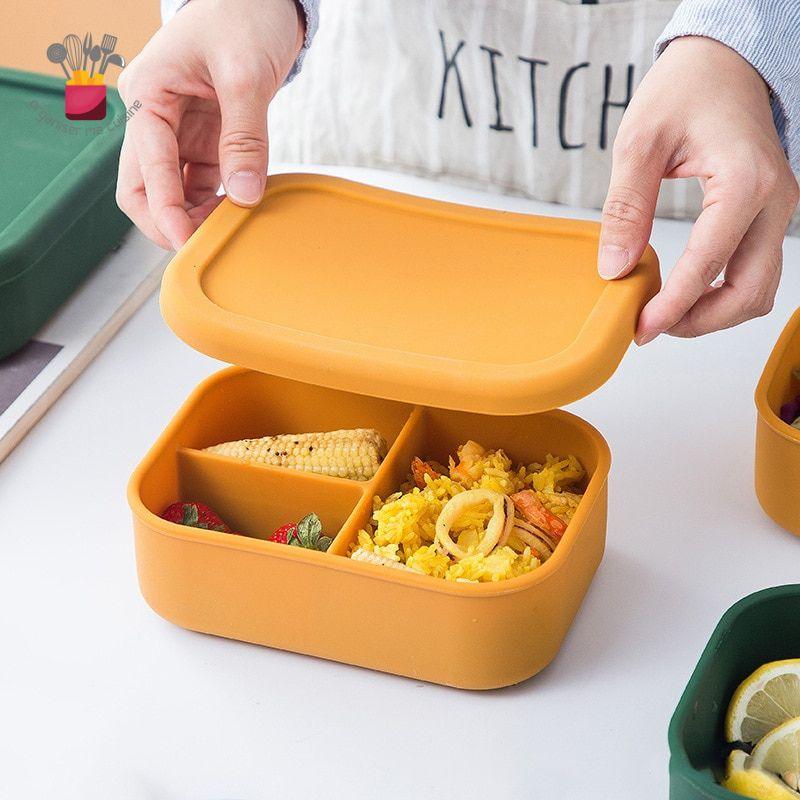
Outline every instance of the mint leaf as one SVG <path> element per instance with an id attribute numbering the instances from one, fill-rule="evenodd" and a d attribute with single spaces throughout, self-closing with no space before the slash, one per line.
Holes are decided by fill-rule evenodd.
<path id="1" fill-rule="evenodd" d="M 328 536 L 321 536 L 317 543 L 317 549 L 324 552 L 328 550 L 328 549 L 332 543 L 332 538 Z"/>
<path id="2" fill-rule="evenodd" d="M 320 535 L 322 531 L 322 525 L 321 521 L 317 515 L 313 513 L 311 513 L 301 519 L 298 525 L 298 529 L 307 529 L 310 535 L 312 535 L 316 537 Z"/>
<path id="3" fill-rule="evenodd" d="M 196 527 L 198 526 L 199 516 L 197 507 L 193 504 L 184 504 L 183 509 L 183 524 L 189 526 Z"/>
<path id="4" fill-rule="evenodd" d="M 315 548 L 315 540 L 312 535 L 308 527 L 302 529 L 298 529 L 301 544 L 304 548 L 313 549 Z"/>
<path id="5" fill-rule="evenodd" d="M 322 524 L 319 518 L 316 514 L 312 513 L 301 519 L 297 526 L 297 530 L 302 546 L 311 549 L 316 549 L 318 541 L 322 533 Z"/>

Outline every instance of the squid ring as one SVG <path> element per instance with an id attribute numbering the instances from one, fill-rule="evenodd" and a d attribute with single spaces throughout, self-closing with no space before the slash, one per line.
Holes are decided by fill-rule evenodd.
<path id="1" fill-rule="evenodd" d="M 489 501 L 493 507 L 493 514 L 476 549 L 477 554 L 487 555 L 501 542 L 508 539 L 514 520 L 514 508 L 513 503 L 508 496 L 486 489 L 474 489 L 458 493 L 445 504 L 436 522 L 435 541 L 438 547 L 448 552 L 457 560 L 467 557 L 468 553 L 461 548 L 452 540 L 450 532 L 453 525 L 465 510 Z"/>
<path id="2" fill-rule="evenodd" d="M 530 524 L 521 520 L 515 519 L 513 526 L 513 533 L 519 539 L 543 562 L 547 560 L 553 553 L 555 546 L 541 531 Z"/>

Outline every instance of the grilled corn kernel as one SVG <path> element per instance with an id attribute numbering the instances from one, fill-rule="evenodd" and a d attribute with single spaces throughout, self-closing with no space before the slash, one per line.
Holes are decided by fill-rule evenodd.
<path id="1" fill-rule="evenodd" d="M 377 430 L 370 429 L 354 429 L 320 433 L 288 434 L 228 442 L 204 448 L 208 452 L 248 462 L 253 462 L 331 476 L 364 481 L 373 478 L 387 451 L 386 442 Z"/>

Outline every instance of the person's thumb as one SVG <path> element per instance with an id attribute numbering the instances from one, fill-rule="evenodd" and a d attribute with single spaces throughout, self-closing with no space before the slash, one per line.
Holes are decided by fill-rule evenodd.
<path id="1" fill-rule="evenodd" d="M 598 255 L 598 271 L 601 277 L 608 280 L 624 277 L 636 266 L 649 242 L 661 180 L 664 174 L 665 161 L 651 151 L 627 146 L 618 142 L 615 147 L 610 185 L 602 211 L 601 228 Z"/>
<path id="2" fill-rule="evenodd" d="M 259 91 L 258 86 L 237 84 L 217 87 L 221 116 L 219 151 L 220 173 L 227 196 L 235 203 L 242 206 L 253 206 L 259 203 L 264 193 L 268 160 L 267 111 L 269 96 L 266 91 Z"/>

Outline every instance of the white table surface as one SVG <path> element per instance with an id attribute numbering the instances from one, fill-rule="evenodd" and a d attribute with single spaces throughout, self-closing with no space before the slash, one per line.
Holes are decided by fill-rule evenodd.
<path id="1" fill-rule="evenodd" d="M 533 798 L 537 800 L 619 800 L 667 797 L 667 725 L 675 704 L 716 622 L 729 605 L 756 589 L 800 580 L 800 541 L 771 524 L 757 505 L 752 486 L 754 423 L 753 389 L 769 351 L 800 297 L 800 239 L 786 242 L 786 271 L 773 313 L 737 329 L 690 342 L 663 337 L 642 349 L 632 347 L 613 379 L 572 408 L 604 432 L 614 453 L 606 556 L 559 656 L 545 672 L 518 687 L 486 693 L 465 692 L 181 630 L 156 616 L 139 595 L 125 488 L 128 475 L 195 384 L 219 366 L 179 341 L 163 322 L 153 297 L 0 467 L 0 715 L 0 796 L 10 798 L 208 800 L 327 797 L 368 798 Z M 362 170 L 337 170 L 375 183 L 462 202 L 558 215 L 587 216 L 585 212 Z M 687 238 L 688 224 L 660 220 L 652 240 L 668 270 Z"/>

